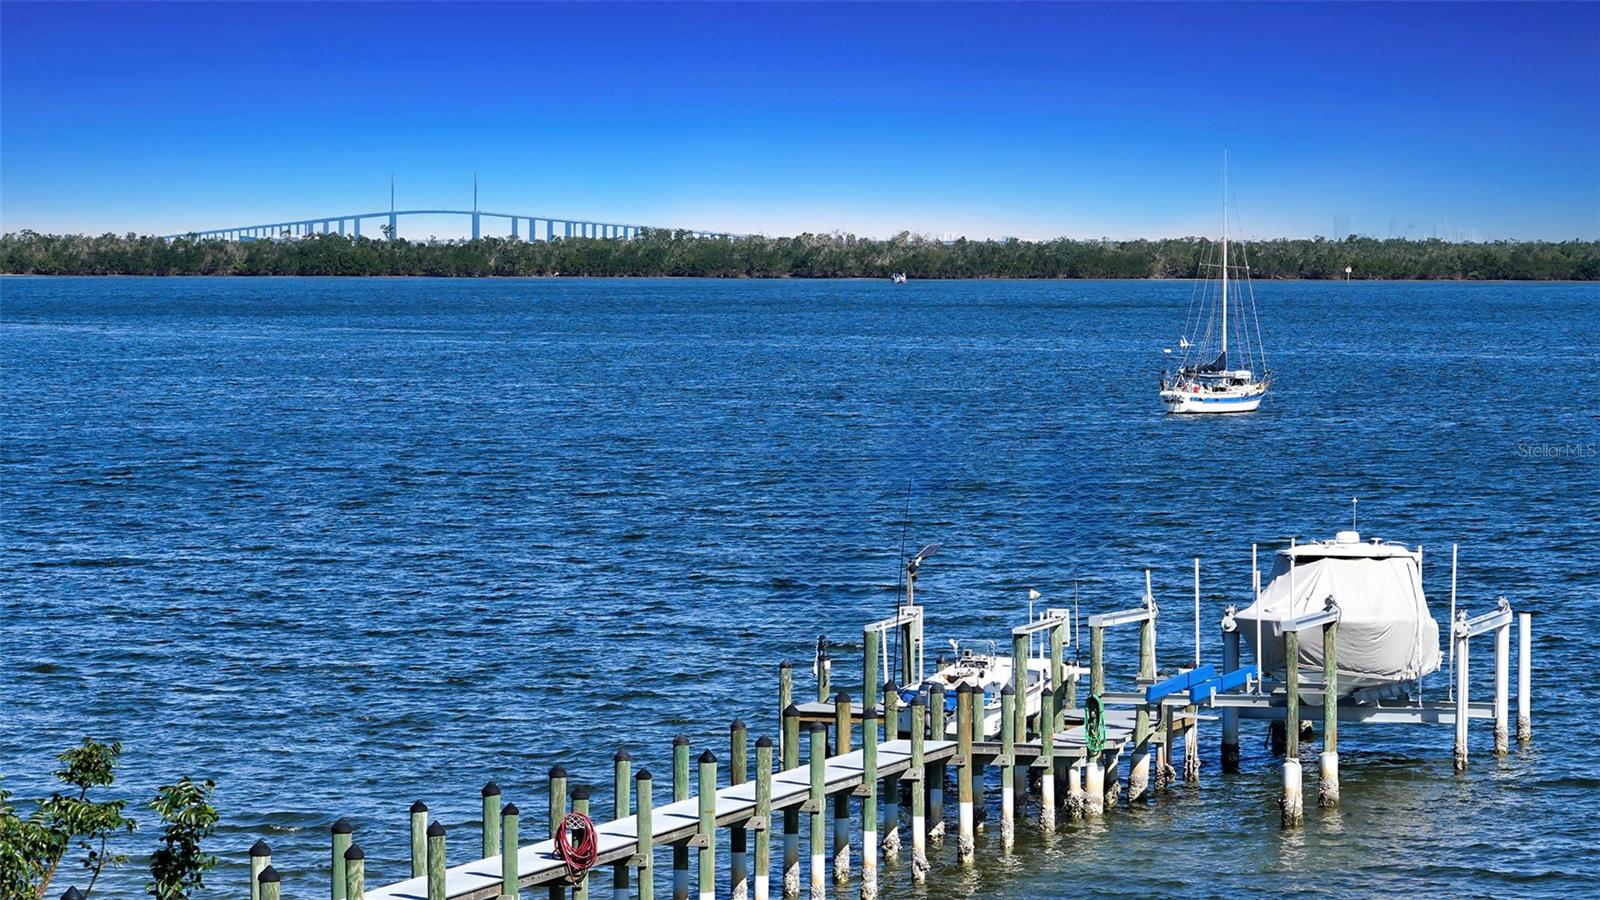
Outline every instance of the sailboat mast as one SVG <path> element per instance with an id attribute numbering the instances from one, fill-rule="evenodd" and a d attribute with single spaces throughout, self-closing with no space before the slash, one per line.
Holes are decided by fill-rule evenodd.
<path id="1" fill-rule="evenodd" d="M 1223 191 L 1222 267 L 1221 298 L 1221 350 L 1226 368 L 1227 339 L 1228 335 L 1227 315 L 1228 311 L 1228 232 L 1227 209 L 1227 150 L 1224 154 Z"/>

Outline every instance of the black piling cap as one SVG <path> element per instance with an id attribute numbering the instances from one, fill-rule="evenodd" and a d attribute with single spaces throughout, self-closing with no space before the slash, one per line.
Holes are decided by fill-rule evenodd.
<path id="1" fill-rule="evenodd" d="M 929 691 L 930 694 L 936 693 L 942 695 L 945 691 L 944 686 L 941 684 L 936 682 L 930 686 Z"/>
<path id="2" fill-rule="evenodd" d="M 798 706 L 791 702 L 782 712 L 783 717 L 798 717 L 800 713 Z"/>
<path id="3" fill-rule="evenodd" d="M 502 817 L 509 816 L 519 816 L 520 814 L 518 807 L 513 803 L 507 803 L 502 808 L 501 813 Z"/>
<path id="4" fill-rule="evenodd" d="M 680 733 L 673 738 L 673 747 L 686 746 L 690 743 L 689 738 L 685 735 Z"/>
<path id="5" fill-rule="evenodd" d="M 883 691 L 887 693 L 898 693 L 898 687 L 896 683 L 893 679 L 888 679 L 883 686 Z"/>
<path id="6" fill-rule="evenodd" d="M 614 755 L 614 762 L 618 762 L 631 761 L 631 754 L 625 749 L 618 749 Z"/>
<path id="7" fill-rule="evenodd" d="M 641 768 L 634 778 L 638 781 L 653 781 L 653 774 L 646 768 Z"/>
<path id="8" fill-rule="evenodd" d="M 768 736 L 760 736 L 755 743 L 756 748 L 769 748 L 773 747 L 773 742 Z"/>
<path id="9" fill-rule="evenodd" d="M 697 761 L 701 764 L 713 764 L 717 762 L 717 757 L 710 749 L 706 749 L 699 757 Z"/>
<path id="10" fill-rule="evenodd" d="M 83 900 L 83 894 L 74 886 L 69 886 L 61 896 L 61 900 Z"/>
<path id="11" fill-rule="evenodd" d="M 869 705 L 863 708 L 861 715 L 862 721 L 871 720 L 876 720 L 878 717 L 878 711 L 875 705 Z"/>
<path id="12" fill-rule="evenodd" d="M 792 664 L 789 660 L 785 660 L 781 661 L 779 665 L 780 669 L 792 669 Z"/>
<path id="13" fill-rule="evenodd" d="M 590 789 L 585 785 L 578 785 L 572 789 L 571 794 L 573 800 L 588 800 L 590 797 Z"/>
<path id="14" fill-rule="evenodd" d="M 416 800 L 410 807 L 410 813 L 414 814 L 425 813 L 428 811 L 428 807 L 420 800 Z"/>
<path id="15" fill-rule="evenodd" d="M 258 840 L 250 847 L 249 854 L 252 857 L 271 857 L 271 850 L 268 844 L 263 840 Z"/>
<path id="16" fill-rule="evenodd" d="M 353 827 L 347 819 L 342 817 L 331 824 L 330 830 L 332 834 L 351 834 L 353 831 Z"/>
<path id="17" fill-rule="evenodd" d="M 813 722 L 811 725 L 809 730 L 813 733 L 825 733 L 827 730 L 827 725 L 822 722 Z"/>
<path id="18" fill-rule="evenodd" d="M 838 691 L 835 696 L 835 702 L 848 704 L 851 698 L 847 691 Z"/>
<path id="19" fill-rule="evenodd" d="M 344 852 L 344 857 L 347 861 L 360 860 L 364 860 L 364 852 L 358 844 L 353 844 Z"/>
<path id="20" fill-rule="evenodd" d="M 735 732 L 747 730 L 747 724 L 741 719 L 736 718 L 730 725 L 730 732 Z"/>
<path id="21" fill-rule="evenodd" d="M 914 706 L 926 706 L 926 700 L 923 695 L 919 692 L 909 701 L 909 705 Z"/>
<path id="22" fill-rule="evenodd" d="M 494 781 L 490 781 L 482 788 L 481 793 L 484 798 L 501 795 L 501 788 Z"/>
<path id="23" fill-rule="evenodd" d="M 556 779 L 565 779 L 567 776 L 567 772 L 562 766 L 558 764 L 549 771 L 549 778 L 553 780 Z"/>
<path id="24" fill-rule="evenodd" d="M 444 837 L 446 833 L 445 827 L 438 820 L 434 820 L 428 827 L 426 831 L 426 835 L 431 838 L 436 837 Z"/>
<path id="25" fill-rule="evenodd" d="M 277 883 L 281 882 L 281 877 L 277 870 L 269 864 L 259 874 L 257 878 L 258 883 Z"/>
<path id="26" fill-rule="evenodd" d="M 957 694 L 970 694 L 975 690 L 974 686 L 966 682 L 962 682 L 956 689 Z"/>
<path id="27" fill-rule="evenodd" d="M 1001 696 L 1014 696 L 1016 692 L 1013 684 L 1008 682 L 1004 686 L 1001 691 Z"/>

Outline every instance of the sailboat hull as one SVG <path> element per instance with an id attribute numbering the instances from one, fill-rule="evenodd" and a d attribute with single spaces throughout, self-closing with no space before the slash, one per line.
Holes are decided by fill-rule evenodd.
<path id="1" fill-rule="evenodd" d="M 1167 412 L 1173 414 L 1222 414 L 1251 412 L 1258 409 L 1265 395 L 1265 390 L 1246 393 L 1219 392 L 1200 393 L 1170 390 L 1161 392 L 1161 398 Z"/>

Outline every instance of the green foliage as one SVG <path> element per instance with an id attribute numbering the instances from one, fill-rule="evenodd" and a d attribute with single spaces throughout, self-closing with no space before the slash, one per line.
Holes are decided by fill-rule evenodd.
<path id="1" fill-rule="evenodd" d="M 124 235 L 42 235 L 28 231 L 0 236 L 0 273 L 58 275 L 306 275 L 531 276 L 886 277 L 901 270 L 916 278 L 1195 278 L 1214 247 L 1207 238 L 1180 238 L 1156 240 L 938 241 L 902 233 L 884 241 L 839 234 L 786 237 L 696 238 L 683 231 L 650 230 L 633 239 L 564 238 L 546 242 L 493 237 L 473 241 L 421 242 L 322 235 L 279 241 L 233 241 Z M 1600 241 L 1457 243 L 1433 240 L 1350 238 L 1277 239 L 1247 245 L 1253 278 L 1338 279 L 1351 266 L 1357 279 L 1600 280 Z"/>
<path id="2" fill-rule="evenodd" d="M 10 792 L 0 792 L 0 889 L 5 897 L 45 897 L 63 859 L 74 846 L 83 852 L 81 862 L 89 874 L 88 887 L 82 892 L 88 896 L 105 865 L 117 866 L 126 861 L 126 856 L 108 851 L 109 839 L 118 832 L 134 833 L 138 824 L 122 815 L 125 800 L 94 800 L 89 797 L 91 790 L 112 785 L 121 742 L 102 744 L 86 737 L 80 745 L 59 755 L 62 767 L 53 774 L 64 784 L 77 790 L 65 793 L 57 792 L 37 803 L 32 814 L 23 820 L 10 803 Z"/>
<path id="3" fill-rule="evenodd" d="M 153 880 L 145 885 L 151 894 L 161 900 L 184 900 L 203 888 L 203 875 L 216 865 L 216 858 L 200 850 L 201 841 L 213 833 L 218 817 L 217 811 L 208 801 L 216 784 L 211 780 L 197 783 L 185 776 L 175 784 L 162 786 L 150 806 L 166 824 L 160 848 L 151 857 L 150 868 Z"/>

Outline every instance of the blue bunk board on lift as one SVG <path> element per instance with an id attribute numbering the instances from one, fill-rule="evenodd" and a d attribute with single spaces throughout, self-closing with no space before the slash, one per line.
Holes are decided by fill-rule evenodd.
<path id="1" fill-rule="evenodd" d="M 1204 665 L 1148 686 L 1145 693 L 1146 703 L 1156 703 L 1167 696 L 1189 689 L 1196 684 L 1215 679 L 1217 674 L 1213 665 Z"/>
<path id="2" fill-rule="evenodd" d="M 1258 674 L 1255 665 L 1247 665 L 1229 673 L 1200 682 L 1191 686 L 1191 697 L 1198 703 L 1206 703 L 1214 692 L 1223 693 L 1242 687 Z"/>

